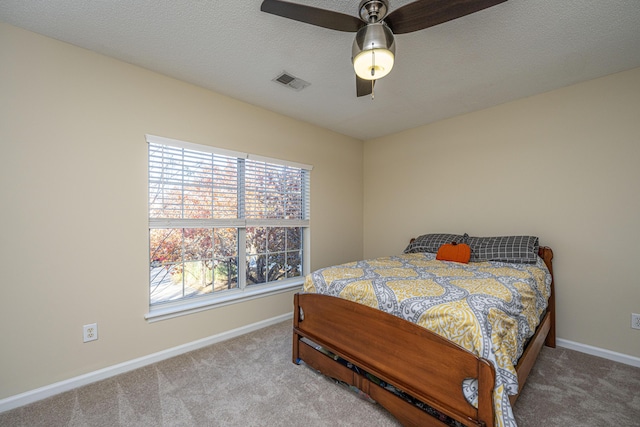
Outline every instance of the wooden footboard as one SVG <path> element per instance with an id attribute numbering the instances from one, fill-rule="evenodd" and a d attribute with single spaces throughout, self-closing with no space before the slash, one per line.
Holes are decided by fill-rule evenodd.
<path id="1" fill-rule="evenodd" d="M 495 382 L 495 369 L 488 361 L 422 327 L 376 309 L 336 297 L 317 294 L 295 294 L 294 299 L 293 344 L 293 361 L 297 364 L 301 361 L 328 376 L 335 378 L 358 388 L 369 395 L 406 426 L 443 426 L 438 419 L 334 360 L 302 339 L 307 339 L 430 406 L 440 412 L 468 426 L 494 426 L 495 414 L 492 395 Z M 555 346 L 555 303 L 552 283 L 552 293 L 544 319 L 529 343 L 517 366 L 520 388 L 524 383 L 543 344 Z M 462 381 L 468 378 L 478 378 L 478 409 L 468 403 L 462 392 Z M 550 270 L 553 254 L 550 248 L 540 247 L 540 253 Z M 510 399 L 515 402 L 516 396 Z"/>
<path id="2" fill-rule="evenodd" d="M 394 396 L 381 399 L 379 394 L 391 394 L 383 389 L 371 391 L 372 384 L 365 378 L 340 365 L 300 340 L 304 337 L 403 391 L 443 413 L 468 425 L 493 425 L 494 409 L 491 397 L 495 379 L 494 367 L 487 361 L 477 357 L 463 348 L 417 325 L 375 309 L 336 297 L 316 294 L 295 294 L 293 358 L 296 363 L 301 360 L 327 375 L 339 379 L 357 387 L 363 386 L 370 395 L 403 422 L 414 425 L 413 418 L 418 417 L 416 425 L 428 425 L 425 420 L 434 419 L 426 413 L 409 415 L 410 419 L 405 419 L 407 413 L 413 413 L 414 406 Z M 462 381 L 467 378 L 477 378 L 479 385 L 479 405 L 478 410 L 467 402 L 462 391 Z"/>

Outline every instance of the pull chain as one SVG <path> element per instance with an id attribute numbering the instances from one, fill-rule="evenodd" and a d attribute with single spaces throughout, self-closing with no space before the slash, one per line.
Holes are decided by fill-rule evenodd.
<path id="1" fill-rule="evenodd" d="M 372 59 L 371 76 L 374 77 L 375 75 L 375 59 L 374 44 L 372 41 L 372 50 L 371 48 L 372 55 Z M 374 85 L 375 79 L 371 79 L 371 98 L 373 101 L 374 97 Z"/>
<path id="2" fill-rule="evenodd" d="M 372 59 L 371 76 L 374 77 L 375 75 L 375 57 L 374 44 L 372 41 L 372 49 L 371 47 Z"/>

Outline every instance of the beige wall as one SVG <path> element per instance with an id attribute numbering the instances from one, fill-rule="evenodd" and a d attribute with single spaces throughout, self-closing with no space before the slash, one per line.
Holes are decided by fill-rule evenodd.
<path id="1" fill-rule="evenodd" d="M 292 311 L 292 293 L 287 293 L 150 324 L 142 318 L 148 310 L 147 159 L 146 133 L 299 162 L 312 165 L 312 269 L 362 258 L 362 199 L 363 195 L 362 142 L 346 137 L 106 57 L 0 23 L 0 190 L 2 230 L 0 244 L 1 279 L 0 318 L 0 399 Z M 98 322 L 99 341 L 82 344 L 82 324 Z"/>
<path id="2" fill-rule="evenodd" d="M 291 292 L 151 324 L 142 319 L 148 308 L 147 271 L 146 133 L 312 164 L 312 269 L 365 257 L 401 252 L 410 237 L 427 232 L 467 232 L 474 235 L 535 234 L 554 249 L 558 300 L 558 334 L 562 338 L 640 357 L 640 332 L 629 329 L 630 312 L 640 312 L 640 264 L 635 260 L 640 239 L 640 198 L 637 193 L 640 180 L 640 68 L 364 143 L 151 72 L 0 23 L 0 189 L 2 232 L 0 240 L 1 278 L 0 319 L 0 399 L 291 311 Z M 87 344 L 81 343 L 82 324 L 99 323 L 100 340 Z"/>
<path id="3" fill-rule="evenodd" d="M 364 147 L 365 193 L 365 257 L 401 252 L 412 236 L 432 232 L 468 233 L 474 235 L 534 234 L 554 250 L 558 316 L 557 332 L 560 338 L 640 357 L 640 331 L 630 329 L 630 314 L 640 312 L 640 68 L 624 72 L 367 142 Z"/>

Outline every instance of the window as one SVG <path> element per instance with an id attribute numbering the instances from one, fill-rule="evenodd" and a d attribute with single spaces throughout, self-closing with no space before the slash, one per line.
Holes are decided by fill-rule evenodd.
<path id="1" fill-rule="evenodd" d="M 150 310 L 147 319 L 172 317 L 183 312 L 192 312 L 218 305 L 290 289 L 301 284 L 309 264 L 308 258 L 310 166 L 188 143 L 155 136 L 147 135 L 148 149 L 149 228 Z"/>

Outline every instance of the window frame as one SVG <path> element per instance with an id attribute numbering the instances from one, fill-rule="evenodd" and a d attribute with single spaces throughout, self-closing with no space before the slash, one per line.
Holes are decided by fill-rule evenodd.
<path id="1" fill-rule="evenodd" d="M 249 161 L 263 162 L 280 166 L 288 166 L 304 170 L 303 219 L 255 219 L 239 218 L 244 215 L 243 209 L 238 209 L 242 212 L 237 218 L 229 219 L 222 225 L 220 218 L 210 220 L 217 225 L 203 224 L 202 228 L 217 227 L 234 228 L 238 229 L 238 284 L 237 288 L 196 296 L 186 297 L 173 301 L 164 302 L 152 305 L 150 295 L 150 275 L 147 281 L 147 291 L 149 311 L 144 317 L 149 322 L 162 320 L 215 308 L 300 289 L 304 281 L 304 276 L 310 272 L 310 174 L 312 169 L 310 165 L 219 148 L 147 134 L 145 136 L 147 144 L 157 144 L 171 147 L 221 155 Z M 246 229 L 250 227 L 300 227 L 302 231 L 302 271 L 300 276 L 265 283 L 246 285 Z M 186 223 L 183 219 L 174 220 L 161 218 L 152 218 L 148 209 L 149 225 L 147 256 L 149 262 L 151 230 L 161 228 L 180 228 L 180 223 Z M 150 182 L 147 182 L 147 198 L 149 203 Z M 150 164 L 147 160 L 147 176 L 150 171 Z M 238 204 L 245 203 L 239 201 L 245 197 L 238 195 Z M 246 172 L 238 170 L 238 175 Z"/>

